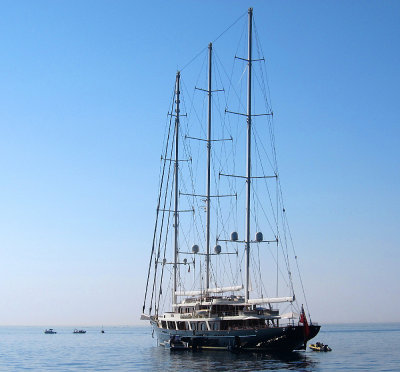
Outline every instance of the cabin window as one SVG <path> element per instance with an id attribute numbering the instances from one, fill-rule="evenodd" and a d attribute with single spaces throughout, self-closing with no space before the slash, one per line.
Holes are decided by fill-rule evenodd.
<path id="1" fill-rule="evenodd" d="M 167 323 L 168 329 L 176 329 L 175 324 L 176 323 L 172 321 L 168 321 Z"/>
<path id="2" fill-rule="evenodd" d="M 199 326 L 200 324 L 200 330 L 204 331 L 207 330 L 207 327 L 205 322 L 200 322 Z"/>
<path id="3" fill-rule="evenodd" d="M 210 331 L 211 330 L 219 330 L 219 326 L 218 322 L 209 322 Z"/>
<path id="4" fill-rule="evenodd" d="M 162 328 L 166 329 L 167 328 L 166 321 L 161 321 L 161 324 Z"/>
<path id="5" fill-rule="evenodd" d="M 180 330 L 185 330 L 185 323 L 186 322 L 180 321 L 178 322 L 177 323 L 177 329 Z"/>

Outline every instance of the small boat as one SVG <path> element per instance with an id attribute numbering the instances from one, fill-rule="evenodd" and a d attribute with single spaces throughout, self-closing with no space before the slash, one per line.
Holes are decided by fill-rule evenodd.
<path id="1" fill-rule="evenodd" d="M 332 350 L 328 345 L 324 345 L 323 343 L 318 342 L 315 344 L 310 344 L 309 347 L 311 350 L 316 351 L 320 351 L 325 352 L 332 351 Z"/>
<path id="2" fill-rule="evenodd" d="M 171 350 L 169 351 L 180 351 L 187 350 L 189 349 L 189 345 L 188 342 L 183 341 L 178 335 L 172 335 L 170 339 L 165 343 L 165 346 Z"/>
<path id="3" fill-rule="evenodd" d="M 55 329 L 50 328 L 51 329 L 47 329 L 43 332 L 46 334 L 56 334 L 57 332 L 53 330 Z"/>
<path id="4" fill-rule="evenodd" d="M 87 331 L 83 330 L 74 329 L 73 333 L 76 334 L 85 334 L 86 332 Z"/>

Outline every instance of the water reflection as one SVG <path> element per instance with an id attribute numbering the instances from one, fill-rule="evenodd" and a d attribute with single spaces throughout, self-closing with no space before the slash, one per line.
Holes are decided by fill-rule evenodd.
<path id="1" fill-rule="evenodd" d="M 190 370 L 213 371 L 230 371 L 234 370 L 243 371 L 267 371 L 272 370 L 277 371 L 281 370 L 310 371 L 315 371 L 318 367 L 318 362 L 304 352 L 295 352 L 288 354 L 241 353 L 237 354 L 224 351 L 172 352 L 161 347 L 157 347 L 153 349 L 152 362 L 154 370 L 175 370 L 186 371 Z"/>

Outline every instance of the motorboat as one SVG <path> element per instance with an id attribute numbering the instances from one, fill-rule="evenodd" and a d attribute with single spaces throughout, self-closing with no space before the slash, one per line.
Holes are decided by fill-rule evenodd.
<path id="1" fill-rule="evenodd" d="M 189 344 L 187 341 L 183 341 L 180 337 L 179 335 L 172 335 L 170 339 L 166 342 L 165 343 L 165 347 L 169 348 L 171 352 L 172 351 L 178 351 L 189 350 Z"/>
<path id="2" fill-rule="evenodd" d="M 86 330 L 80 329 L 82 330 L 74 329 L 73 333 L 76 334 L 85 334 L 86 332 Z"/>
<path id="3" fill-rule="evenodd" d="M 47 329 L 43 332 L 46 334 L 56 334 L 57 332 L 53 330 L 55 329 L 50 328 L 51 329 Z"/>
<path id="4" fill-rule="evenodd" d="M 314 343 L 316 344 L 310 344 L 309 347 L 311 350 L 316 351 L 325 352 L 332 351 L 332 350 L 329 346 L 319 342 Z"/>

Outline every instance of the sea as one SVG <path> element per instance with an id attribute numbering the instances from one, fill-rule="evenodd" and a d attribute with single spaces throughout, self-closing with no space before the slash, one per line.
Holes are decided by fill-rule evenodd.
<path id="1" fill-rule="evenodd" d="M 157 340 L 153 338 L 150 326 L 132 327 L 104 327 L 105 333 L 101 333 L 101 327 L 86 327 L 86 334 L 73 334 L 74 327 L 53 327 L 58 334 L 44 334 L 43 327 L 0 327 L 0 371 L 176 371 L 303 371 L 400 371 L 400 322 L 390 324 L 357 324 L 323 325 L 319 334 L 313 341 L 319 341 L 332 347 L 332 352 L 317 352 L 309 350 L 290 353 L 286 355 L 273 355 L 261 353 L 242 353 L 236 354 L 224 351 L 171 352 L 163 347 L 157 346 Z"/>

